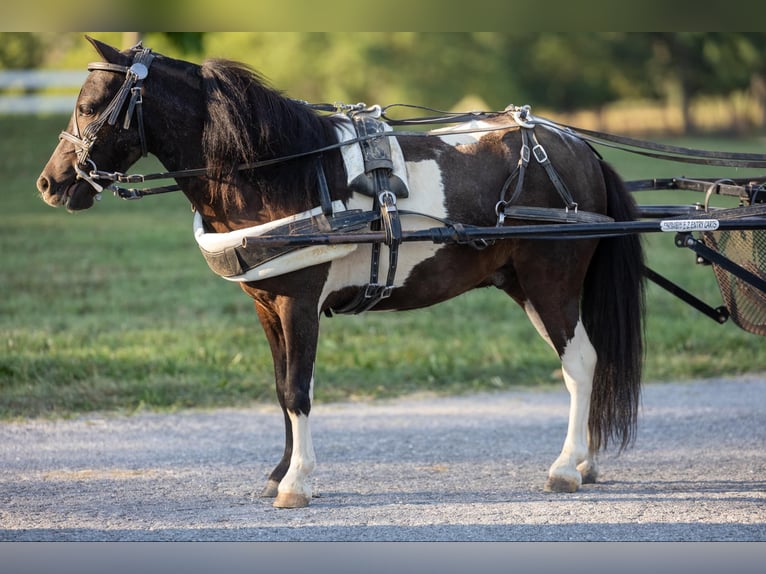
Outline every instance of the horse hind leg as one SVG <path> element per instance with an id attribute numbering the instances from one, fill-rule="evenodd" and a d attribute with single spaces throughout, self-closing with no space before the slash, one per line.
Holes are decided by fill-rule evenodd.
<path id="1" fill-rule="evenodd" d="M 567 344 L 561 357 L 562 369 L 565 384 L 570 396 L 569 420 L 566 435 L 561 453 L 549 470 L 549 476 L 545 486 L 546 492 L 575 492 L 584 483 L 592 483 L 596 481 L 598 472 L 595 460 L 595 455 L 589 447 L 588 434 L 588 424 L 593 380 L 597 358 L 596 353 L 582 324 L 578 321 L 574 335 Z"/>
<path id="2" fill-rule="evenodd" d="M 540 335 L 559 353 L 564 381 L 570 396 L 570 402 L 567 432 L 561 452 L 550 468 L 544 488 L 545 492 L 576 492 L 582 484 L 596 482 L 598 475 L 595 453 L 589 448 L 588 425 L 592 387 L 597 357 L 595 350 L 579 318 L 575 325 L 572 337 L 561 344 L 553 341 L 545 324 L 531 303 L 527 302 L 524 309 Z M 552 324 L 550 316 L 547 324 Z"/>

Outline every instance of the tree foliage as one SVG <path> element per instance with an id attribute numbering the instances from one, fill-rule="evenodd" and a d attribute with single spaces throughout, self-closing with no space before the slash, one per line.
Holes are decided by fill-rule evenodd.
<path id="1" fill-rule="evenodd" d="M 26 33 L 12 32 L 0 33 L 0 69 L 13 69 L 36 68 L 42 64 L 45 56 L 45 48 L 44 43 L 38 35 Z"/>

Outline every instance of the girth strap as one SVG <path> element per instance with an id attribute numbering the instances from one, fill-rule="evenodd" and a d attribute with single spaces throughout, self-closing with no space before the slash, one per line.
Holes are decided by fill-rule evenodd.
<path id="1" fill-rule="evenodd" d="M 398 260 L 399 247 L 402 241 L 402 230 L 395 196 L 390 190 L 384 190 L 374 200 L 373 210 L 379 211 L 381 217 L 370 225 L 372 231 L 380 230 L 382 224 L 385 235 L 385 242 L 389 250 L 389 265 L 385 284 L 378 283 L 381 243 L 372 243 L 370 277 L 369 283 L 359 291 L 354 299 L 344 306 L 326 310 L 325 315 L 330 316 L 337 314 L 359 314 L 371 309 L 382 300 L 389 297 L 393 290 Z"/>
<path id="2" fill-rule="evenodd" d="M 385 233 L 385 242 L 389 251 L 389 263 L 385 285 L 379 283 L 379 268 L 381 249 L 381 243 L 372 243 L 369 283 L 359 291 L 354 299 L 344 306 L 326 310 L 325 315 L 330 316 L 337 314 L 359 314 L 371 309 L 382 300 L 389 297 L 393 289 L 398 261 L 399 246 L 402 242 L 402 232 L 401 223 L 394 193 L 387 189 L 383 189 L 374 199 L 373 212 L 378 212 L 380 217 L 371 223 L 370 227 L 372 231 L 378 231 L 382 228 Z M 381 186 L 388 179 L 381 170 L 375 170 L 374 175 L 375 187 Z"/>

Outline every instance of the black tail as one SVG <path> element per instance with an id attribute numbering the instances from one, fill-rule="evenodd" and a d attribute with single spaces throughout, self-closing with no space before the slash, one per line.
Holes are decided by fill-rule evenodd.
<path id="1" fill-rule="evenodd" d="M 621 451 L 634 440 L 640 395 L 640 386 L 643 363 L 644 275 L 644 256 L 640 238 L 636 233 L 601 240 L 587 273 L 582 302 L 583 323 L 598 356 L 594 379 L 589 419 L 590 445 L 594 451 L 607 446 L 610 438 L 619 440 Z M 618 221 L 636 220 L 636 206 L 618 174 L 607 163 L 600 161 L 607 189 L 608 215 Z"/>

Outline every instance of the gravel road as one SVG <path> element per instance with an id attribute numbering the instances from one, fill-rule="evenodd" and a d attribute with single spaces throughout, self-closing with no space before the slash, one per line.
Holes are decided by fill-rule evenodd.
<path id="1" fill-rule="evenodd" d="M 269 501 L 255 496 L 282 452 L 282 416 L 274 406 L 126 416 L 91 415 L 74 420 L 6 422 L 0 424 L 0 541 L 745 541 L 766 541 L 766 376 L 645 385 L 637 443 L 619 456 L 611 450 L 601 456 L 602 481 L 573 494 L 546 494 L 542 490 L 547 468 L 557 455 L 565 433 L 568 399 L 564 390 L 513 390 L 497 394 L 450 398 L 410 398 L 384 402 L 316 405 L 312 417 L 318 465 L 311 482 L 317 495 L 308 509 L 275 510 Z"/>

